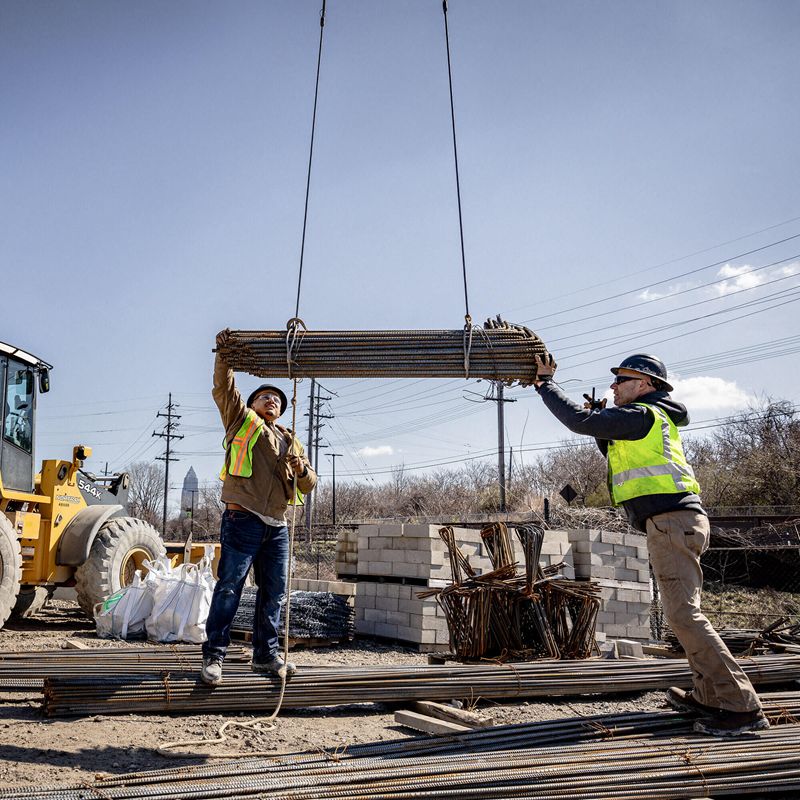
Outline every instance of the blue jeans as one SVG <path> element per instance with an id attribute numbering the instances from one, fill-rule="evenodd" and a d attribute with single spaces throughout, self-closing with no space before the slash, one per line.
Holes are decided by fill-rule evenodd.
<path id="1" fill-rule="evenodd" d="M 271 659 L 278 651 L 278 629 L 280 618 L 280 605 L 286 593 L 286 573 L 289 554 L 287 526 L 278 527 L 270 526 L 251 513 L 227 509 L 223 514 L 221 526 L 221 555 L 218 567 L 218 580 L 215 587 L 206 627 L 207 639 L 203 644 L 203 656 L 224 659 L 230 640 L 230 627 L 237 610 L 248 572 L 253 565 L 257 590 L 253 634 L 253 660 L 262 663 Z"/>

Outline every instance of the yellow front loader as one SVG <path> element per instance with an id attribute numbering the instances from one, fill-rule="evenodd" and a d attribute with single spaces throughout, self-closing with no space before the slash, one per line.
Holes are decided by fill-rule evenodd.
<path id="1" fill-rule="evenodd" d="M 81 469 L 92 449 L 79 445 L 73 448 L 71 460 L 44 460 L 39 474 L 34 474 L 34 443 L 37 393 L 48 392 L 50 365 L 35 356 L 0 341 L 0 561 L 0 629 L 12 613 L 26 617 L 40 609 L 57 586 L 74 586 L 81 609 L 91 616 L 94 605 L 130 583 L 143 562 L 164 554 L 168 550 L 154 526 L 127 515 L 128 475 L 124 473 L 104 478 L 94 476 Z M 183 552 L 183 545 L 169 547 L 177 561 L 190 560 L 194 552 Z"/>

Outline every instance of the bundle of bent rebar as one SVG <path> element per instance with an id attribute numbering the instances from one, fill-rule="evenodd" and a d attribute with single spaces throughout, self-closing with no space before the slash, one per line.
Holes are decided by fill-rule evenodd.
<path id="1" fill-rule="evenodd" d="M 456 657 L 466 660 L 489 658 L 517 659 L 554 658 L 589 658 L 595 647 L 595 624 L 600 605 L 599 586 L 589 581 L 578 582 L 547 577 L 539 562 L 545 531 L 536 525 L 518 525 L 515 531 L 522 545 L 525 564 L 525 576 L 518 576 L 512 539 L 504 522 L 487 525 L 481 532 L 481 538 L 489 554 L 494 571 L 478 576 L 458 547 L 452 526 L 445 526 L 438 531 L 449 553 L 453 584 L 417 593 L 420 598 L 434 596 L 445 613 L 452 647 Z"/>
<path id="2" fill-rule="evenodd" d="M 216 349 L 230 368 L 266 378 L 293 377 L 340 378 L 384 377 L 403 378 L 480 378 L 511 383 L 530 384 L 536 377 L 536 355 L 546 355 L 547 351 L 541 339 L 528 328 L 503 322 L 488 320 L 483 327 L 470 326 L 462 330 L 384 330 L 362 331 L 315 331 L 296 326 L 288 331 L 230 331 L 227 340 Z"/>
<path id="3" fill-rule="evenodd" d="M 418 666 L 309 668 L 301 667 L 286 687 L 283 708 L 302 708 L 350 704 L 418 700 L 487 699 L 492 700 L 650 691 L 674 686 L 691 687 L 693 678 L 685 659 L 631 661 L 614 661 L 600 659 L 584 661 L 539 661 L 501 665 Z M 197 675 L 166 674 L 158 675 L 121 675 L 102 677 L 51 676 L 44 681 L 44 711 L 49 717 L 141 712 L 146 707 L 147 713 L 247 711 L 251 712 L 272 711 L 280 692 L 280 682 L 268 676 L 227 674 L 223 683 L 213 688 L 202 683 Z M 773 684 L 795 680 L 800 673 L 800 656 L 774 656 L 743 658 L 739 663 L 754 685 Z"/>
<path id="4" fill-rule="evenodd" d="M 63 787 L 39 786 L 0 790 L 0 798 L 80 800 L 100 796 L 109 800 L 139 800 L 156 797 L 184 798 L 271 797 L 287 800 L 322 800 L 326 798 L 364 798 L 402 800 L 421 798 L 520 798 L 586 800 L 632 800 L 636 798 L 688 798 L 745 795 L 787 797 L 800 789 L 800 727 L 792 718 L 800 706 L 797 692 L 765 696 L 765 708 L 773 727 L 754 736 L 720 741 L 691 734 L 692 717 L 671 711 L 598 715 L 481 729 L 446 737 L 368 743 L 330 752 L 320 750 L 262 758 L 243 758 L 236 761 L 100 777 L 94 783 Z"/>

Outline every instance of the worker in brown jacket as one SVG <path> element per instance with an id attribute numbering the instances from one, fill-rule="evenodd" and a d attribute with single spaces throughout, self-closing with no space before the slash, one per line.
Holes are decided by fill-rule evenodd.
<path id="1" fill-rule="evenodd" d="M 233 372 L 218 351 L 215 360 L 213 395 L 224 425 L 226 450 L 221 499 L 225 506 L 221 524 L 221 555 L 218 568 L 218 577 L 206 626 L 207 638 L 203 645 L 202 681 L 212 685 L 221 683 L 223 662 L 230 639 L 230 627 L 237 610 L 246 578 L 252 565 L 257 588 L 253 635 L 252 671 L 291 676 L 296 669 L 291 662 L 285 663 L 278 653 L 278 631 L 281 602 L 285 596 L 287 564 L 290 556 L 286 514 L 288 505 L 302 498 L 293 496 L 295 477 L 299 496 L 312 491 L 317 479 L 300 443 L 288 429 L 275 423 L 287 406 L 286 394 L 277 387 L 265 383 L 253 391 L 245 402 L 236 387 Z M 230 331 L 224 330 L 217 335 L 217 350 L 226 343 Z"/>

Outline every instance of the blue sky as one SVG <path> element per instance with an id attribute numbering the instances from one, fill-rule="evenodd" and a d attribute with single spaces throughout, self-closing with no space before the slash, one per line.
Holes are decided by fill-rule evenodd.
<path id="1" fill-rule="evenodd" d="M 793 399 L 800 389 L 796 365 L 800 244 L 798 60 L 800 8 L 796 2 L 453 2 L 449 14 L 470 306 L 475 321 L 499 314 L 537 330 L 560 362 L 559 379 L 576 398 L 590 386 L 608 387 L 608 368 L 631 351 L 660 353 L 677 377 L 675 397 L 688 403 L 699 429 L 761 397 Z M 78 441 L 95 446 L 90 469 L 114 469 L 161 454 L 158 413 L 172 392 L 182 415 L 176 481 L 193 465 L 202 483 L 218 470 L 220 429 L 209 391 L 214 335 L 221 327 L 282 329 L 294 312 L 318 34 L 319 2 L 4 2 L 0 6 L 0 171 L 2 338 L 53 362 L 52 391 L 39 402 L 38 458 L 65 456 Z M 436 0 L 385 3 L 333 0 L 328 3 L 300 316 L 311 329 L 461 328 L 464 310 L 441 3 Z M 495 403 L 471 403 L 486 385 L 463 381 L 341 381 L 324 381 L 333 392 L 326 439 L 342 455 L 336 475 L 380 481 L 396 463 L 412 469 L 489 454 L 496 443 Z M 522 459 L 566 437 L 530 389 L 513 389 L 506 418 L 509 441 Z M 258 382 L 242 375 L 245 390 Z"/>

